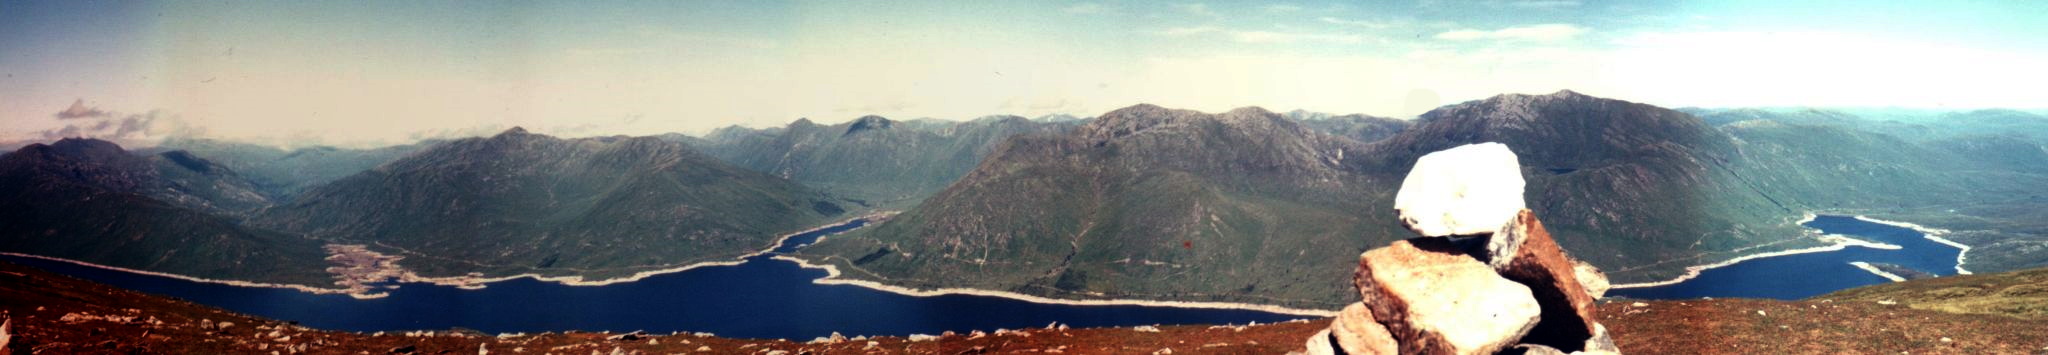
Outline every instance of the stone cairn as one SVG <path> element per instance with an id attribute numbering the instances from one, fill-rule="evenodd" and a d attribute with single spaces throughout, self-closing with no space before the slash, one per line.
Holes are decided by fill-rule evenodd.
<path id="1" fill-rule="evenodd" d="M 1481 143 L 1435 152 L 1419 158 L 1394 200 L 1403 225 L 1421 235 L 1362 253 L 1353 281 L 1363 301 L 1344 307 L 1328 329 L 1308 339 L 1307 354 L 1619 354 L 1603 326 L 1597 323 L 1595 302 L 1609 288 L 1605 276 L 1592 266 L 1566 255 L 1522 200 L 1524 184 L 1515 154 L 1500 143 Z"/>

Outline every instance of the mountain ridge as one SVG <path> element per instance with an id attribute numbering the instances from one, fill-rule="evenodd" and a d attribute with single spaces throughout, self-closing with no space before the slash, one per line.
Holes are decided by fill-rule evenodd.
<path id="1" fill-rule="evenodd" d="M 450 141 L 314 189 L 288 203 L 262 211 L 255 224 L 340 243 L 362 243 L 430 257 L 407 261 L 407 266 L 428 275 L 459 275 L 475 272 L 496 275 L 535 273 L 551 276 L 569 274 L 598 277 L 735 256 L 760 248 L 781 233 L 805 228 L 845 212 L 831 198 L 783 179 L 731 166 L 679 143 L 651 137 L 606 137 L 562 139 L 514 128 L 490 137 Z"/>
<path id="2" fill-rule="evenodd" d="M 922 287 L 971 287 L 1065 297 L 1125 297 L 1263 302 L 1309 307 L 1338 305 L 1345 293 L 1314 280 L 1343 278 L 1304 265 L 1338 264 L 1353 257 L 1340 251 L 1385 243 L 1398 227 L 1357 217 L 1383 215 L 1400 177 L 1420 154 L 1460 145 L 1497 140 L 1515 150 L 1530 185 L 1524 199 L 1548 221 L 1561 245 L 1613 274 L 1619 284 L 1674 278 L 1685 268 L 1756 252 L 1824 246 L 1794 223 L 1803 213 L 1880 206 L 1907 200 L 1963 201 L 1975 191 L 2040 191 L 2000 180 L 2040 181 L 2040 176 L 1986 169 L 2000 178 L 1965 178 L 1967 185 L 1938 189 L 1956 196 L 1921 194 L 1887 198 L 1888 188 L 1850 188 L 1816 183 L 1832 178 L 1854 186 L 1925 186 L 1954 179 L 1953 173 L 1911 170 L 1952 166 L 1942 154 L 1905 141 L 1882 143 L 1884 135 L 1859 133 L 1843 127 L 1797 128 L 1815 131 L 1779 135 L 1779 128 L 1715 127 L 1690 114 L 1640 103 L 1588 96 L 1567 90 L 1545 95 L 1509 94 L 1440 107 L 1386 138 L 1367 143 L 1302 128 L 1302 121 L 1252 107 L 1212 114 L 1140 104 L 1107 112 L 1066 135 L 1014 137 L 953 185 L 888 222 L 824 242 L 804 252 L 813 261 L 838 265 L 851 277 Z M 1886 148 L 1857 151 L 1814 149 L 1813 145 L 1840 141 Z M 1310 248 L 1286 257 L 1272 254 L 1274 243 Z M 1823 168 L 1826 161 L 1868 161 L 1868 167 Z M 1200 251 L 1203 245 L 1225 250 L 1215 255 Z M 1887 164 L 1887 154 L 1912 160 Z"/>

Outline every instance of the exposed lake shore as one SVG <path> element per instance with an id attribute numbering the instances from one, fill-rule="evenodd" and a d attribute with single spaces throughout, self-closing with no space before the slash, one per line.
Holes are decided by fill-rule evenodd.
<path id="1" fill-rule="evenodd" d="M 1873 242 L 1839 234 L 1825 234 L 1819 230 L 1805 226 L 1817 218 L 1820 214 L 1809 212 L 1793 224 L 1809 229 L 1806 236 L 1828 244 L 1823 246 L 1775 251 L 1743 255 L 1714 263 L 1686 267 L 1684 274 L 1675 278 L 1659 281 L 1613 285 L 1614 289 L 1640 288 L 1673 285 L 1696 278 L 1704 271 L 1724 267 L 1751 260 L 1773 257 L 1813 253 L 1840 251 L 1850 247 L 1864 247 L 1878 249 L 1896 250 L 1902 248 L 1897 245 Z M 1860 220 L 1865 217 L 1855 216 Z"/>

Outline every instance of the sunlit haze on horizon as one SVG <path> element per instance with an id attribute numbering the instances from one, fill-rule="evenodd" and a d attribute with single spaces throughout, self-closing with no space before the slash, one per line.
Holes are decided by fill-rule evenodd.
<path id="1" fill-rule="evenodd" d="M 586 3 L 466 2 L 148 2 L 36 1 L 0 4 L 0 143 L 43 141 L 62 136 L 147 137 L 192 136 L 282 145 L 376 146 L 426 138 L 486 134 L 514 126 L 561 136 L 703 132 L 726 125 L 778 126 L 803 117 L 827 124 L 872 114 L 899 119 L 1064 114 L 1086 117 L 1139 103 L 1216 112 L 1242 106 L 1410 118 L 1433 107 L 1505 93 L 1548 93 L 1563 89 L 1668 107 L 1895 107 L 1951 110 L 2048 107 L 2037 83 L 2048 82 L 2048 2 L 1888 2 L 1824 1 L 1789 6 L 1776 1 L 1668 2 L 1574 0 L 1423 2 L 893 2 L 620 2 Z"/>

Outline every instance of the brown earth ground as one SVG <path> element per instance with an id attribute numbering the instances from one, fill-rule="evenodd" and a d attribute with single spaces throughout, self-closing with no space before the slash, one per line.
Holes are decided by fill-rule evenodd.
<path id="1" fill-rule="evenodd" d="M 315 330 L 174 299 L 115 288 L 12 264 L 0 263 L 0 311 L 12 324 L 13 341 L 6 348 L 14 354 L 188 353 L 225 354 L 253 353 L 382 354 L 403 351 L 419 354 L 472 354 L 483 348 L 494 354 L 609 354 L 613 353 L 822 354 L 1015 354 L 1019 353 L 1136 354 L 1172 353 L 1277 354 L 1300 350 L 1306 337 L 1327 326 L 1328 319 L 1243 327 L 1199 325 L 1158 327 L 1159 332 L 1141 332 L 1132 328 L 1028 329 L 1017 333 L 945 336 L 920 341 L 891 337 L 812 344 L 779 340 L 737 339 L 689 335 L 638 335 L 629 340 L 609 340 L 617 334 L 568 332 L 502 337 L 459 331 L 370 334 Z M 1608 301 L 1601 306 L 1602 318 L 1621 348 L 1636 354 L 1874 354 L 1879 353 L 2048 354 L 2048 320 L 1915 309 L 1906 303 L 1820 299 L 1805 301 L 1723 299 L 1686 301 Z M 224 328 L 204 325 L 226 321 L 234 324 Z"/>

